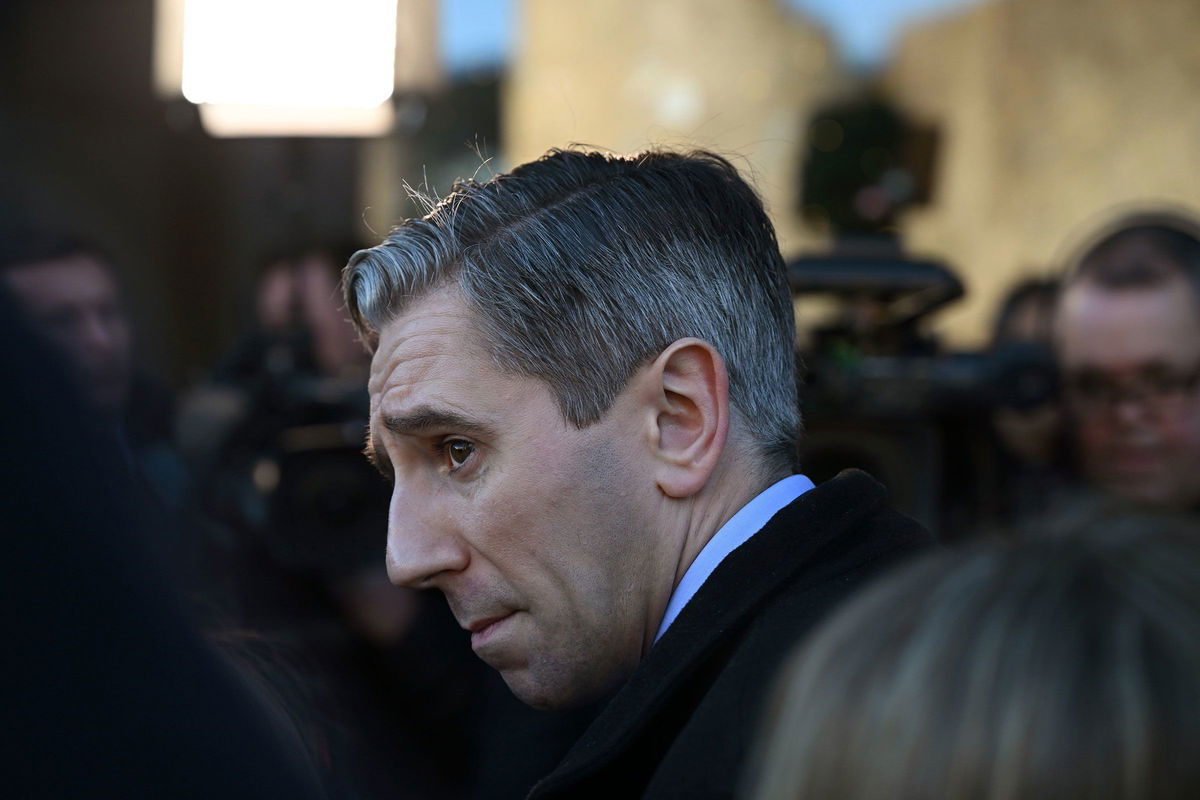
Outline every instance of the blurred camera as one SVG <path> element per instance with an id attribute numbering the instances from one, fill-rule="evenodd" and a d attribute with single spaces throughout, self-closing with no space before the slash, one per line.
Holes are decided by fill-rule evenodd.
<path id="1" fill-rule="evenodd" d="M 824 295 L 834 311 L 832 318 L 808 331 L 803 352 L 799 392 L 806 428 L 801 447 L 802 469 L 817 481 L 850 467 L 864 468 L 888 486 L 897 505 L 948 539 L 970 525 L 975 509 L 986 508 L 999 480 L 995 444 L 989 423 L 990 414 L 999 406 L 1027 410 L 1057 398 L 1058 379 L 1053 356 L 1044 346 L 1022 343 L 980 352 L 945 352 L 924 327 L 932 313 L 963 296 L 961 280 L 943 263 L 906 257 L 895 240 L 885 236 L 843 238 L 828 255 L 802 257 L 788 263 L 792 295 L 801 299 Z"/>

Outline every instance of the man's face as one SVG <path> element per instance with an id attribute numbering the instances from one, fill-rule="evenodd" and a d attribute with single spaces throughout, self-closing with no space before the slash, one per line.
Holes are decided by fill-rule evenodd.
<path id="1" fill-rule="evenodd" d="M 587 701 L 607 691 L 634 669 L 654 632 L 666 598 L 657 596 L 662 574 L 674 571 L 655 547 L 658 537 L 651 522 L 655 486 L 641 467 L 645 421 L 625 392 L 602 421 L 580 431 L 564 421 L 550 391 L 540 381 L 503 374 L 493 366 L 467 311 L 455 293 L 445 289 L 423 299 L 383 329 L 372 365 L 370 384 L 372 456 L 395 479 L 388 520 L 387 567 L 394 584 L 442 590 L 460 625 L 470 630 L 474 652 L 500 672 L 517 697 L 536 707 L 555 708 Z"/>
<path id="2" fill-rule="evenodd" d="M 77 253 L 60 259 L 7 268 L 5 275 L 7 284 L 28 314 L 36 328 L 62 350 L 78 373 L 91 400 L 103 410 L 116 413 L 124 403 L 129 384 L 131 353 L 129 328 L 119 301 L 116 285 L 110 272 L 93 256 Z"/>
<path id="3" fill-rule="evenodd" d="M 1107 491 L 1133 501 L 1157 506 L 1186 508 L 1200 503 L 1200 400 L 1195 386 L 1200 363 L 1200 319 L 1192 289 L 1181 279 L 1163 286 L 1112 290 L 1085 283 L 1072 286 L 1063 297 L 1057 328 L 1057 343 L 1067 391 L 1067 399 L 1075 424 L 1083 470 L 1090 481 Z"/>

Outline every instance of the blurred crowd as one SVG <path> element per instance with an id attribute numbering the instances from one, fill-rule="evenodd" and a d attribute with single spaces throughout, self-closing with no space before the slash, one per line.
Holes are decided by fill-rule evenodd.
<path id="1" fill-rule="evenodd" d="M 155 570 L 170 576 L 185 604 L 180 613 L 220 657 L 236 668 L 260 703 L 266 703 L 328 798 L 424 798 L 518 796 L 554 764 L 589 718 L 589 711 L 556 715 L 531 711 L 511 697 L 497 675 L 476 659 L 441 597 L 391 586 L 382 556 L 389 487 L 362 456 L 367 416 L 366 376 L 369 358 L 341 311 L 337 287 L 347 248 L 319 247 L 265 258 L 251 326 L 205 380 L 180 398 L 132 363 L 132 334 L 116 265 L 100 246 L 69 235 L 31 230 L 4 242 L 3 291 L 19 312 L 7 316 L 21 337 L 9 342 L 13 350 L 39 338 L 52 345 L 38 371 L 54 372 L 60 359 L 91 416 L 79 424 L 95 426 L 125 473 L 124 501 L 139 520 Z M 26 456 L 10 446 L 10 462 Z"/>
<path id="2" fill-rule="evenodd" d="M 160 731 L 155 774 L 111 777 L 113 794 L 157 788 L 163 796 L 324 796 L 334 798 L 518 798 L 565 753 L 595 711 L 537 712 L 513 699 L 497 676 L 475 658 L 441 597 L 391 586 L 382 563 L 389 488 L 363 458 L 369 358 L 340 307 L 339 273 L 356 246 L 324 243 L 264 257 L 252 317 L 242 337 L 202 381 L 177 396 L 135 364 L 118 263 L 98 244 L 56 232 L 28 231 L 1 243 L 0 282 L 11 398 L 7 427 L 5 529 L 31 534 L 4 569 L 22 627 L 9 637 L 21 666 L 8 684 L 27 688 L 25 754 L 63 748 L 44 768 L 69 792 L 87 785 L 88 751 L 99 760 L 105 736 L 148 748 L 133 732 Z M 1002 391 L 970 422 L 985 440 L 996 492 L 955 517 L 954 546 L 893 573 L 839 611 L 797 650 L 780 677 L 745 794 L 753 798 L 1182 797 L 1200 788 L 1200 542 L 1194 515 L 1200 511 L 1200 227 L 1181 213 L 1138 213 L 1096 233 L 1073 261 L 1014 288 L 996 315 L 990 351 L 1038 368 L 1012 374 L 1039 383 L 1035 391 Z M 69 698 L 50 699 L 64 674 L 87 704 L 118 686 L 123 699 L 39 732 L 32 721 Z M 158 695 L 177 697 L 172 713 L 196 717 L 180 739 L 171 720 L 140 717 Z M 102 641 L 81 623 L 98 602 L 112 625 Z M 255 742 L 263 756 L 253 764 L 238 764 L 233 739 Z M 37 575 L 92 576 L 73 588 L 47 586 Z M 62 644 L 50 652 L 37 645 L 46 629 Z"/>

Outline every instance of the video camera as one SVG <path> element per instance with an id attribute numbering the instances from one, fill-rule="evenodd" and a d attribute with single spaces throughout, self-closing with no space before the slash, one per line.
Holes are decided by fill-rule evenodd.
<path id="1" fill-rule="evenodd" d="M 209 514 L 237 532 L 241 547 L 262 553 L 281 570 L 298 573 L 334 575 L 379 562 L 390 489 L 362 455 L 369 409 L 364 376 L 321 376 L 307 357 L 307 335 L 250 337 L 203 395 L 204 405 L 229 411 L 207 412 L 219 422 L 207 424 L 202 463 L 203 498 Z"/>
<path id="2" fill-rule="evenodd" d="M 989 415 L 998 407 L 1031 408 L 1056 398 L 1057 376 L 1051 352 L 1035 344 L 1018 344 L 980 352 L 945 352 L 924 328 L 930 314 L 964 296 L 960 279 L 943 263 L 906 257 L 893 237 L 877 236 L 841 239 L 828 255 L 799 257 L 788 264 L 793 297 L 825 295 L 833 299 L 838 312 L 833 321 L 810 330 L 804 350 L 799 391 L 806 429 L 801 448 L 802 469 L 817 481 L 848 467 L 864 468 L 888 486 L 897 505 L 945 538 L 954 538 L 974 523 L 976 516 L 997 503 L 999 461 Z"/>

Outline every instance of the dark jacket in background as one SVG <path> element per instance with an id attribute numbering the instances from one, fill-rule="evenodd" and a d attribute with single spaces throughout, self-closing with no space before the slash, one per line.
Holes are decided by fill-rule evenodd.
<path id="1" fill-rule="evenodd" d="M 709 577 L 629 680 L 587 730 L 557 769 L 535 786 L 530 798 L 728 798 L 735 794 L 757 732 L 765 699 L 781 661 L 803 634 L 840 601 L 885 568 L 931 544 L 932 538 L 914 521 L 888 508 L 883 487 L 863 472 L 847 471 L 802 496 L 777 514 L 759 533 L 728 556 Z"/>

